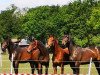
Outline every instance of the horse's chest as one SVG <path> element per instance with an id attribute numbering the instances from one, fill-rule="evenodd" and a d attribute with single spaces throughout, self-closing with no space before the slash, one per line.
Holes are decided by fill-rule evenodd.
<path id="1" fill-rule="evenodd" d="M 58 63 L 59 62 L 63 61 L 63 56 L 61 52 L 60 53 L 55 55 L 54 57 L 53 55 L 53 61 Z"/>

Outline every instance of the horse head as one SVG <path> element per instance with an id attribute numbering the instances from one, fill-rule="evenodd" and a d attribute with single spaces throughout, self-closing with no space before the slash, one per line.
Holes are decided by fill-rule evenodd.
<path id="1" fill-rule="evenodd" d="M 70 40 L 70 36 L 68 35 L 64 35 L 62 39 L 62 48 L 65 48 L 69 46 Z"/>
<path id="2" fill-rule="evenodd" d="M 37 40 L 33 39 L 29 46 L 28 45 L 27 52 L 29 53 L 34 50 L 37 49 Z"/>
<path id="3" fill-rule="evenodd" d="M 4 39 L 4 41 L 2 43 L 1 48 L 4 53 L 7 49 L 8 50 L 9 56 L 9 58 L 11 61 L 12 53 L 14 50 L 14 44 L 9 37 L 8 39 Z"/>
<path id="4" fill-rule="evenodd" d="M 10 43 L 11 39 L 4 39 L 4 40 L 1 45 L 1 48 L 4 53 L 8 47 Z"/>
<path id="5" fill-rule="evenodd" d="M 55 45 L 56 44 L 58 44 L 58 39 L 57 41 L 53 35 L 50 35 L 47 41 L 46 48 L 49 48 Z"/>
<path id="6" fill-rule="evenodd" d="M 63 49 L 68 48 L 70 56 L 72 54 L 74 49 L 76 46 L 75 42 L 74 41 L 70 35 L 68 34 L 67 34 L 63 36 L 62 41 L 62 47 Z"/>
<path id="7" fill-rule="evenodd" d="M 62 44 L 64 45 L 69 42 L 69 35 L 64 35 L 62 39 Z"/>

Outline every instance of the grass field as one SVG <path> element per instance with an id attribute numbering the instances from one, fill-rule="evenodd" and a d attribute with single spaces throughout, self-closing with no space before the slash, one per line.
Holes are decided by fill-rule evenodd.
<path id="1" fill-rule="evenodd" d="M 11 63 L 8 59 L 8 54 L 4 55 L 2 55 L 2 60 L 3 58 L 2 63 L 2 67 L 0 67 L 0 73 L 10 73 L 10 67 Z M 22 73 L 20 74 L 25 73 L 30 74 L 31 73 L 31 69 L 29 63 L 24 63 L 26 64 L 19 64 L 19 73 Z M 88 73 L 88 66 L 90 65 L 82 65 L 80 71 L 81 74 L 85 74 L 84 75 Z M 69 65 L 66 65 L 64 69 L 64 73 L 67 74 L 72 73 L 72 71 Z M 92 64 L 91 73 L 91 75 L 98 75 L 96 69 L 95 70 L 94 64 Z M 52 63 L 50 59 L 49 73 L 49 74 L 53 74 L 53 72 Z M 60 74 L 60 67 L 58 67 L 58 74 Z M 52 57 L 52 55 L 49 56 Z M 34 72 L 37 73 L 37 71 Z M 44 70 L 44 67 L 43 68 Z M 13 70 L 13 72 L 14 72 L 14 71 Z"/>

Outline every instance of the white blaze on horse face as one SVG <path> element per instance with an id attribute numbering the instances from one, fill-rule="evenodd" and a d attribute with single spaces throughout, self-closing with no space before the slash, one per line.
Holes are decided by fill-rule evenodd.
<path id="1" fill-rule="evenodd" d="M 30 52 L 30 50 L 27 50 L 27 52 Z"/>
<path id="2" fill-rule="evenodd" d="M 54 38 L 52 37 L 48 39 L 47 43 L 47 47 L 50 48 L 52 45 L 54 41 L 53 42 Z"/>
<path id="3" fill-rule="evenodd" d="M 33 50 L 37 47 L 37 43 L 36 42 L 32 42 L 27 49 L 27 52 L 31 52 Z"/>
<path id="4" fill-rule="evenodd" d="M 3 42 L 2 46 L 0 47 L 3 49 L 7 47 L 7 42 Z"/>
<path id="5" fill-rule="evenodd" d="M 31 45 L 29 45 L 28 49 L 27 47 L 27 52 L 30 52 L 31 50 Z"/>
<path id="6" fill-rule="evenodd" d="M 68 42 L 68 38 L 64 38 L 62 42 L 63 45 L 64 43 L 64 45 Z"/>

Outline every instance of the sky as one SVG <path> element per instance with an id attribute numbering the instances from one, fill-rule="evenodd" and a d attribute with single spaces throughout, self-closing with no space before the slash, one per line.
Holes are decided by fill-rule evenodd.
<path id="1" fill-rule="evenodd" d="M 18 7 L 22 9 L 23 8 L 27 7 L 30 8 L 40 6 L 47 5 L 51 6 L 52 5 L 60 5 L 60 6 L 68 4 L 70 2 L 76 1 L 74 0 L 0 0 L 0 11 L 3 10 L 4 10 L 10 6 L 12 4 L 13 4 Z"/>

